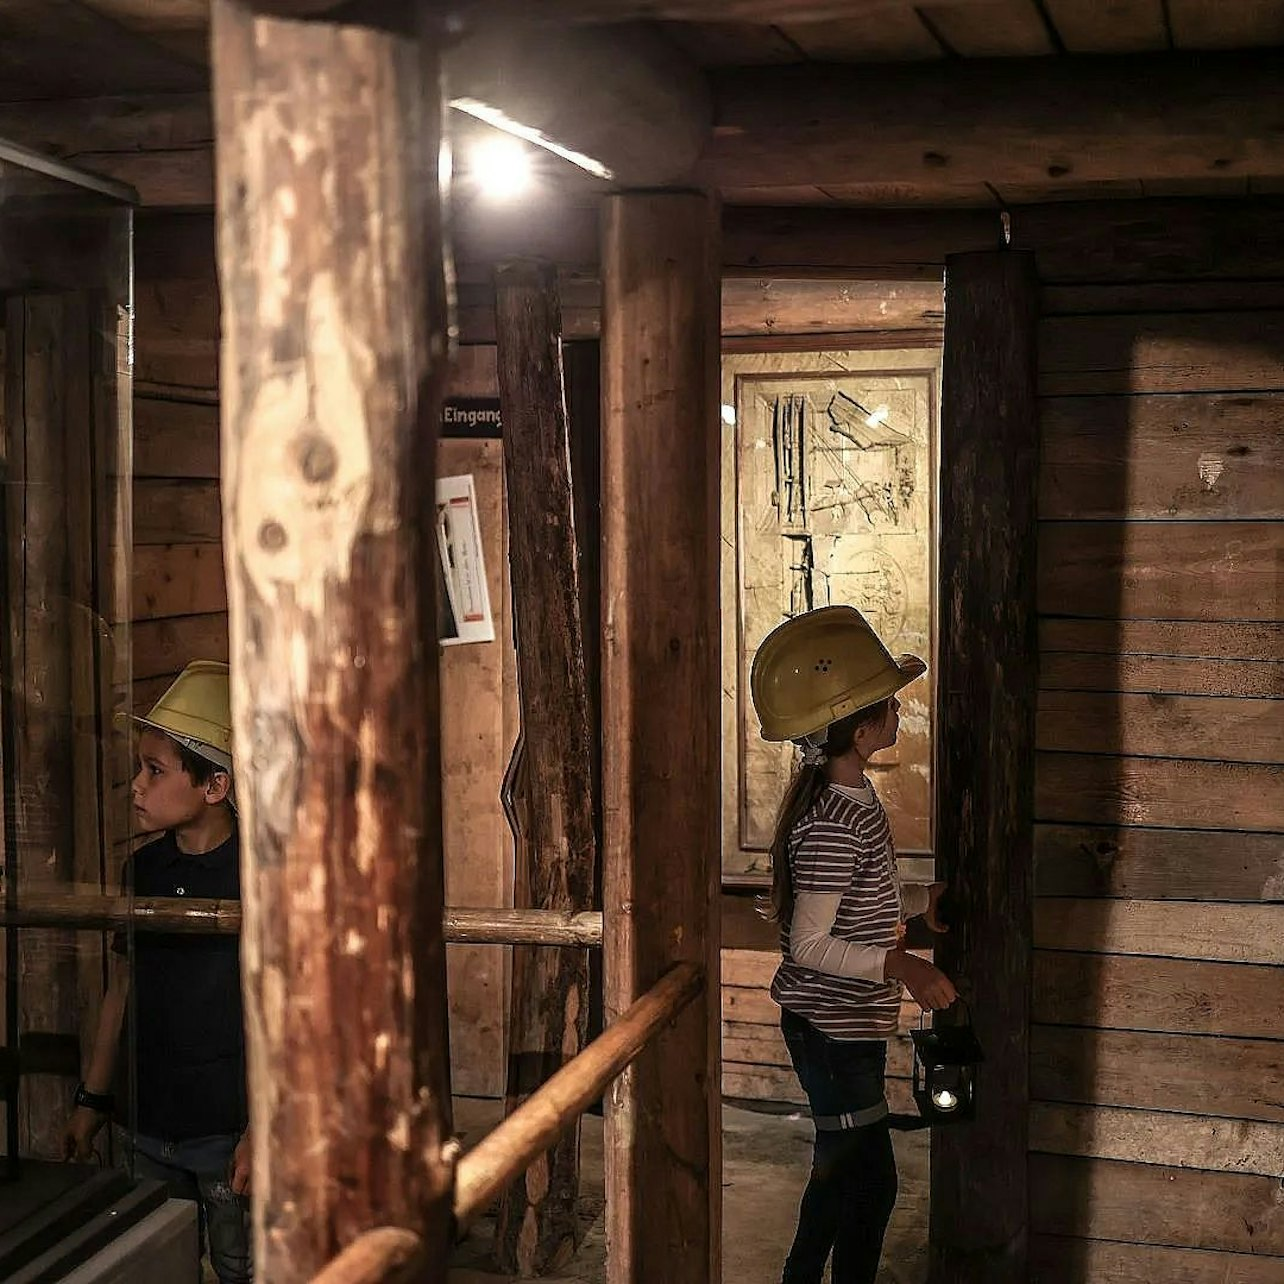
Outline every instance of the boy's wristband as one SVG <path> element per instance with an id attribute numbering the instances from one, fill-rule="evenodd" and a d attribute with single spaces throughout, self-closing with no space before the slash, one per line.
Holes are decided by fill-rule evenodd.
<path id="1" fill-rule="evenodd" d="M 84 1107 L 99 1113 L 108 1114 L 115 1108 L 114 1094 L 102 1094 L 90 1092 L 82 1081 L 77 1085 L 74 1096 L 74 1104 L 78 1107 Z"/>

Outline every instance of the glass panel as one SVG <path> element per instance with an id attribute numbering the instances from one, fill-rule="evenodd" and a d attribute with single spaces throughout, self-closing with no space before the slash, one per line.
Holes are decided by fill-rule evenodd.
<path id="1" fill-rule="evenodd" d="M 126 1173 L 112 1170 L 119 1150 L 110 1128 L 85 1141 L 81 1163 L 62 1163 L 75 1086 L 86 1075 L 110 966 L 112 936 L 106 931 L 108 900 L 119 896 L 121 869 L 131 844 L 131 752 L 125 719 L 130 700 L 132 214 L 127 193 L 0 143 L 0 626 L 0 814 L 4 919 L 0 931 L 0 1109 L 0 1279 L 33 1267 L 38 1248 L 44 1278 L 60 1278 L 56 1256 L 114 1203 L 136 1189 Z M 67 1214 L 64 1237 L 23 1235 L 59 1205 Z"/>

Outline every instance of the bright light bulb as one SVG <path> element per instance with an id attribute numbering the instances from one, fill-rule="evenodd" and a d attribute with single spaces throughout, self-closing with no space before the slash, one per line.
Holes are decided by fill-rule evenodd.
<path id="1" fill-rule="evenodd" d="M 530 188 L 532 180 L 532 162 L 527 148 L 516 139 L 504 136 L 497 136 L 478 143 L 472 148 L 469 158 L 469 171 L 480 192 L 489 199 L 499 201 L 512 200 Z"/>
<path id="2" fill-rule="evenodd" d="M 728 426 L 734 426 L 736 423 L 736 412 L 734 406 L 727 404 L 722 404 L 721 409 L 722 422 Z"/>
<path id="3" fill-rule="evenodd" d="M 936 1108 L 944 1112 L 952 1111 L 958 1106 L 959 1100 L 955 1093 L 946 1088 L 940 1088 L 933 1091 L 931 1099 Z"/>

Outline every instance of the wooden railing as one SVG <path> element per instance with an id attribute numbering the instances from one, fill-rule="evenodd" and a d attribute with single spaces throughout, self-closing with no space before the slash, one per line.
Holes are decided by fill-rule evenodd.
<path id="1" fill-rule="evenodd" d="M 692 963 L 677 964 L 572 1061 L 566 1064 L 457 1163 L 453 1212 L 457 1226 L 467 1226 L 510 1183 L 599 1097 L 612 1080 L 656 1037 L 660 1029 L 697 996 L 705 982 L 702 971 Z M 364 1233 L 312 1279 L 312 1284 L 407 1284 L 423 1264 L 423 1243 L 413 1231 L 383 1226 Z"/>
<path id="2" fill-rule="evenodd" d="M 241 909 L 239 901 L 165 898 L 135 898 L 75 892 L 24 892 L 17 907 L 0 908 L 0 927 L 93 930 L 127 929 L 198 934 L 237 934 L 241 928 Z M 602 916 L 600 911 L 568 912 L 554 910 L 446 908 L 443 919 L 444 937 L 450 943 L 599 947 L 602 940 Z"/>

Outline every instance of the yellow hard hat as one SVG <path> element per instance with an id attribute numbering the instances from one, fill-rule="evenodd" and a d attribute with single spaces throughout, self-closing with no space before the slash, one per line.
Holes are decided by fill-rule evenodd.
<path id="1" fill-rule="evenodd" d="M 785 621 L 768 635 L 757 650 L 751 669 L 752 699 L 761 724 L 761 735 L 768 741 L 798 740 L 816 733 L 836 721 L 885 699 L 927 672 L 926 662 L 910 654 L 895 660 L 860 612 L 848 605 L 819 608 Z"/>
<path id="2" fill-rule="evenodd" d="M 146 716 L 133 718 L 136 723 L 162 732 L 195 753 L 227 771 L 232 769 L 232 747 L 229 669 L 226 663 L 198 660 L 189 663 L 164 693 Z"/>

